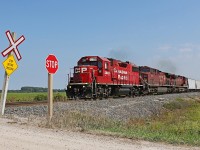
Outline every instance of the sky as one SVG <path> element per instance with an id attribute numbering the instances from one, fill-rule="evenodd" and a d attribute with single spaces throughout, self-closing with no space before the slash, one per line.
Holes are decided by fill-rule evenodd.
<path id="1" fill-rule="evenodd" d="M 18 39 L 23 34 L 26 39 L 18 48 L 22 58 L 18 63 L 18 69 L 10 76 L 9 85 L 9 89 L 14 90 L 19 89 L 23 86 L 48 87 L 48 74 L 45 65 L 46 58 L 49 54 L 53 54 L 57 57 L 59 65 L 59 69 L 53 76 L 53 88 L 60 89 L 64 89 L 67 84 L 67 75 L 81 57 L 91 55 L 116 58 L 125 61 L 130 61 L 139 66 L 145 65 L 165 71 L 188 77 L 193 79 L 200 80 L 200 0 L 166 0 L 164 1 L 158 0 L 92 0 L 27 0 L 2 0 L 0 7 L 0 50 L 3 51 L 9 46 L 9 42 L 6 36 L 5 32 L 9 30 L 16 33 Z M 0 70 L 0 86 L 3 85 L 5 71 L 2 64 Z M 6 58 L 1 55 L 0 60 L 2 63 Z"/>

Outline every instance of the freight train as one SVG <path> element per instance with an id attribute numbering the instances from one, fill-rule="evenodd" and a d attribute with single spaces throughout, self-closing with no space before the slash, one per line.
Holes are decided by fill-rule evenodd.
<path id="1" fill-rule="evenodd" d="M 87 56 L 80 58 L 77 64 L 73 69 L 73 73 L 68 74 L 68 83 L 66 91 L 67 96 L 72 99 L 85 99 L 89 98 L 92 99 L 101 98 L 99 99 L 117 96 L 133 96 L 151 94 L 167 93 L 184 92 L 200 90 L 200 81 L 198 81 L 184 77 L 184 76 L 172 74 L 167 72 L 163 72 L 157 69 L 146 66 L 138 66 L 128 61 L 124 62 L 116 59 L 96 56 Z"/>

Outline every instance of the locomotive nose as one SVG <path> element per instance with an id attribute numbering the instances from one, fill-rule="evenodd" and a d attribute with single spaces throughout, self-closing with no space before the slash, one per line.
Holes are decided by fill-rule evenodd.
<path id="1" fill-rule="evenodd" d="M 92 81 L 93 74 L 93 70 L 97 69 L 96 68 L 96 66 L 77 66 L 75 67 L 74 68 L 74 82 L 77 83 L 91 83 Z"/>

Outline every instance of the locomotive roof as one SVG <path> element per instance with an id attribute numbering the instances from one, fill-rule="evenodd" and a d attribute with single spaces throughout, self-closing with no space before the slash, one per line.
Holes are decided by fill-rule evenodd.
<path id="1" fill-rule="evenodd" d="M 109 61 L 107 58 L 98 56 L 83 56 L 85 57 L 81 57 L 80 59 L 90 57 L 88 58 L 94 57 L 102 59 L 104 61 Z"/>
<path id="2" fill-rule="evenodd" d="M 99 57 L 100 59 L 102 59 L 103 61 L 111 61 L 104 57 Z M 98 57 L 98 56 L 97 56 Z"/>
<path id="3" fill-rule="evenodd" d="M 123 63 L 130 64 L 136 67 L 139 67 L 137 65 L 129 61 L 122 61 L 117 59 L 111 58 L 106 58 L 110 61 L 115 61 L 119 63 Z"/>
<path id="4" fill-rule="evenodd" d="M 185 76 L 179 75 L 172 73 L 167 72 L 158 70 L 158 69 L 147 66 L 138 66 L 140 67 L 153 69 L 163 73 L 167 75 L 176 77 L 180 77 L 187 78 Z"/>
<path id="5" fill-rule="evenodd" d="M 109 62 L 114 61 L 115 61 L 119 63 L 123 63 L 130 64 L 136 67 L 139 67 L 137 65 L 129 61 L 122 61 L 117 59 L 111 58 L 102 57 L 98 56 L 85 56 L 80 59 L 81 61 L 82 58 L 91 57 L 95 57 L 99 58 L 104 61 L 111 61 Z"/>

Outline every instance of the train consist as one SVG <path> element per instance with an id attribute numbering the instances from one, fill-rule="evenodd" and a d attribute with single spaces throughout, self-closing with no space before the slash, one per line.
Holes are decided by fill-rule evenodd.
<path id="1" fill-rule="evenodd" d="M 167 93 L 180 92 L 184 92 L 200 90 L 200 81 L 193 80 L 182 76 L 160 71 L 161 70 L 156 69 L 146 66 L 137 66 L 132 63 L 127 61 L 125 62 L 115 59 L 96 56 L 85 56 L 80 59 L 75 67 L 73 69 L 73 73 L 68 74 L 68 82 L 66 93 L 68 97 L 73 99 L 80 98 L 78 99 L 94 98 L 107 98 L 111 96 L 133 96 L 149 94 Z"/>

